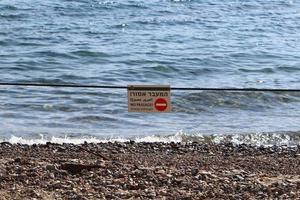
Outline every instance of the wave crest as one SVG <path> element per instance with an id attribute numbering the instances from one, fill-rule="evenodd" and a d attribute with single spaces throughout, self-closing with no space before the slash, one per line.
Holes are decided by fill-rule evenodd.
<path id="1" fill-rule="evenodd" d="M 232 143 L 236 145 L 245 144 L 255 146 L 295 146 L 300 145 L 300 132 L 292 132 L 270 133 L 262 133 L 240 134 L 200 134 L 202 133 L 188 134 L 181 131 L 173 135 L 162 136 L 154 135 L 148 136 L 129 138 L 124 138 L 120 137 L 112 138 L 82 137 L 58 137 L 52 136 L 51 138 L 47 138 L 42 135 L 38 138 L 27 139 L 22 137 L 12 136 L 8 139 L 1 141 L 4 142 L 8 142 L 14 144 L 26 144 L 30 145 L 35 144 L 45 144 L 48 142 L 60 144 L 66 143 L 79 144 L 86 143 L 84 142 L 91 143 L 126 142 L 134 141 L 138 143 L 156 143 L 154 142 L 169 143 L 173 142 L 176 143 L 190 143 L 194 142 L 206 144 L 209 143 L 213 143 L 217 144 L 222 143 Z"/>

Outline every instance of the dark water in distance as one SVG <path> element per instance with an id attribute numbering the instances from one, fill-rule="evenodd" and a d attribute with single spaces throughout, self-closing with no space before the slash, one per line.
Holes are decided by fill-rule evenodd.
<path id="1" fill-rule="evenodd" d="M 169 84 L 174 87 L 246 87 L 269 88 L 300 88 L 300 2 L 295 0 L 236 0 L 232 1 L 210 0 L 149 0 L 145 1 L 123 0 L 116 1 L 88 0 L 73 1 L 69 0 L 1 0 L 0 8 L 0 80 L 7 82 L 55 83 L 113 85 L 142 84 Z M 127 112 L 126 90 L 4 87 L 0 87 L 0 133 L 2 138 L 12 136 L 37 137 L 41 134 L 48 136 L 67 136 L 79 137 L 86 135 L 102 137 L 123 137 L 149 135 L 170 135 L 181 131 L 188 134 L 250 133 L 292 131 L 300 131 L 300 93 L 240 92 L 186 92 L 172 91 L 173 112 L 168 114 L 144 114 Z"/>

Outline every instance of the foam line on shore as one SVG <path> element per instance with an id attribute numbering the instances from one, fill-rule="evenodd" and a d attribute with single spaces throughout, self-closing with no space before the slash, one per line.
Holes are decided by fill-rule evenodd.
<path id="1" fill-rule="evenodd" d="M 60 144 L 67 143 L 77 144 L 81 144 L 85 142 L 90 143 L 97 143 L 120 142 L 125 142 L 134 141 L 138 143 L 145 142 L 153 143 L 157 142 L 164 143 L 168 143 L 172 142 L 179 143 L 189 143 L 193 142 L 206 143 L 223 143 L 230 142 L 237 145 L 242 144 L 247 144 L 257 146 L 271 146 L 275 145 L 280 146 L 284 145 L 289 146 L 295 146 L 300 145 L 300 132 L 273 133 L 263 133 L 241 134 L 199 134 L 201 133 L 188 134 L 181 132 L 171 135 L 163 136 L 157 135 L 129 138 L 116 137 L 112 138 L 83 137 L 57 137 L 53 136 L 48 138 L 41 135 L 40 138 L 27 138 L 12 136 L 10 138 L 2 140 L 2 142 L 8 142 L 14 144 L 20 143 L 21 144 L 26 144 L 30 145 L 35 144 L 44 144 L 48 142 Z"/>

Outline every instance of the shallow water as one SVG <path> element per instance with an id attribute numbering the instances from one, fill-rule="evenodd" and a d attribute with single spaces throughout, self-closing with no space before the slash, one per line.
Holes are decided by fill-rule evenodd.
<path id="1" fill-rule="evenodd" d="M 127 0 L 113 1 L 89 0 L 72 1 L 66 0 L 28 0 L 0 1 L 0 81 L 12 82 L 58 83 L 111 85 L 144 84 L 168 84 L 174 87 L 245 87 L 268 88 L 300 88 L 300 2 L 291 0 L 246 1 L 194 0 L 160 0 L 138 1 Z M 300 93 L 242 92 L 184 92 L 172 91 L 173 112 L 168 114 L 144 114 L 127 112 L 126 90 L 67 89 L 45 88 L 0 87 L 0 130 L 1 138 L 9 138 L 13 135 L 19 137 L 40 138 L 39 134 L 50 137 L 62 137 L 66 135 L 79 138 L 84 136 L 103 137 L 142 137 L 150 135 L 172 135 L 182 131 L 187 134 L 199 133 L 203 134 L 281 132 L 300 131 Z"/>

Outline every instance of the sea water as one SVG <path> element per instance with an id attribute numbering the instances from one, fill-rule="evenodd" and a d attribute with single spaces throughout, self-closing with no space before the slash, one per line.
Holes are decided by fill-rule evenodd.
<path id="1" fill-rule="evenodd" d="M 223 87 L 285 88 L 300 89 L 300 2 L 295 0 L 224 0 L 120 0 L 116 1 L 92 0 L 1 0 L 0 5 L 0 82 L 64 84 L 81 84 L 125 86 L 129 84 L 161 84 L 173 87 Z M 126 90 L 118 89 L 48 88 L 0 86 L 0 140 L 11 140 L 20 142 L 24 139 L 54 140 L 60 138 L 64 142 L 88 137 L 92 141 L 105 138 L 148 138 L 149 142 L 165 136 L 178 142 L 178 134 L 181 138 L 208 135 L 214 138 L 226 134 L 234 135 L 233 140 L 240 140 L 250 134 L 257 136 L 266 132 L 271 141 L 277 140 L 276 134 L 283 134 L 283 141 L 290 140 L 286 133 L 298 136 L 300 129 L 300 93 L 284 92 L 233 92 L 211 91 L 172 91 L 173 112 L 165 114 L 128 113 Z M 266 134 L 256 139 L 266 141 Z"/>

